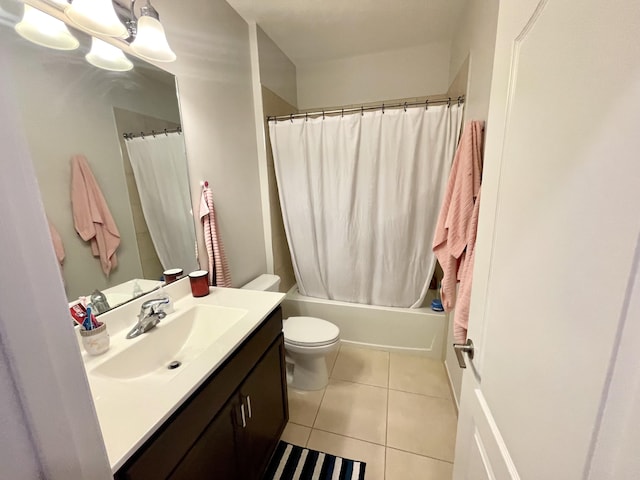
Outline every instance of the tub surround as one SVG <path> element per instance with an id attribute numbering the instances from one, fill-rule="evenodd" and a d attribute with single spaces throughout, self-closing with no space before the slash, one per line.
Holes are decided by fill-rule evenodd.
<path id="1" fill-rule="evenodd" d="M 100 373 L 100 366 L 154 334 L 161 333 L 152 330 L 131 341 L 124 338 L 127 332 L 135 323 L 140 304 L 158 294 L 154 291 L 100 316 L 100 320 L 106 323 L 111 337 L 111 348 L 103 355 L 92 357 L 83 352 L 83 358 L 112 472 L 116 472 L 179 408 L 243 343 L 279 305 L 285 295 L 278 293 L 212 287 L 209 296 L 194 299 L 191 295 L 188 279 L 183 279 L 165 287 L 165 292 L 173 298 L 175 311 L 167 316 L 155 329 L 169 328 L 171 321 L 180 321 L 180 315 L 194 307 L 203 306 L 223 307 L 242 310 L 246 312 L 218 338 L 200 354 L 176 370 L 160 370 L 133 378 L 117 378 Z"/>

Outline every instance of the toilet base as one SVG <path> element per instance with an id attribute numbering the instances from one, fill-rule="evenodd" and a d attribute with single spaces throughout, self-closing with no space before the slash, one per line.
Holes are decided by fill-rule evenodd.
<path id="1" fill-rule="evenodd" d="M 325 355 L 319 355 L 299 354 L 292 352 L 287 352 L 287 362 L 293 363 L 293 370 L 292 375 L 287 374 L 287 380 L 290 387 L 294 389 L 311 391 L 323 389 L 327 386 L 329 378 Z M 289 373 L 289 364 L 287 370 Z"/>

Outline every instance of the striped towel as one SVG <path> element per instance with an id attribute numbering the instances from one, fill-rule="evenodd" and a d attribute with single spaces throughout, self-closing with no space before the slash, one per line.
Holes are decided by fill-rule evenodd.
<path id="1" fill-rule="evenodd" d="M 213 195 L 211 189 L 205 186 L 202 191 L 200 210 L 200 218 L 203 224 L 204 236 L 208 258 L 209 284 L 213 286 L 226 287 L 231 287 L 231 278 L 222 240 L 219 233 L 213 201 Z"/>

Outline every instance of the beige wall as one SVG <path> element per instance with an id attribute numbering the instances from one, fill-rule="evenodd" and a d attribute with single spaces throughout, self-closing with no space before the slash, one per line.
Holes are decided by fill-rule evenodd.
<path id="1" fill-rule="evenodd" d="M 260 80 L 261 84 L 277 95 L 290 105 L 297 105 L 297 92 L 296 67 L 293 63 L 260 27 L 257 25 L 257 39 L 259 59 L 259 64 Z"/>
<path id="2" fill-rule="evenodd" d="M 465 120 L 486 120 L 488 112 L 498 13 L 498 0 L 469 0 L 458 24 L 452 44 L 450 66 L 450 91 L 460 91 L 465 83 L 464 79 L 467 78 L 466 89 Z M 452 325 L 454 312 L 449 313 L 450 318 L 445 361 L 457 399 L 459 399 L 462 381 L 462 372 L 457 363 L 455 353 L 452 347 L 453 341 L 453 334 Z"/>
<path id="3" fill-rule="evenodd" d="M 288 244 L 284 227 L 275 174 L 273 157 L 267 122 L 265 120 L 265 128 L 269 187 L 269 195 L 274 263 L 274 273 L 281 277 L 280 291 L 286 292 L 296 283 Z M 295 107 L 285 101 L 267 88 L 263 86 L 262 90 L 263 106 L 265 115 L 270 116 L 285 115 L 296 111 Z"/>
<path id="4" fill-rule="evenodd" d="M 298 108 L 307 110 L 333 106 L 377 102 L 387 99 L 406 98 L 442 94 L 448 90 L 449 55 L 450 49 L 448 43 L 435 43 L 414 47 L 304 65 L 297 64 Z"/>
<path id="5" fill-rule="evenodd" d="M 233 286 L 240 286 L 266 271 L 266 256 L 261 207 L 251 73 L 248 25 L 224 0 L 201 2 L 197 8 L 185 7 L 184 3 L 167 0 L 156 0 L 153 5 L 159 11 L 171 45 L 178 57 L 175 63 L 159 65 L 175 74 L 177 79 L 193 201 L 194 212 L 198 211 L 201 190 L 200 181 L 207 180 L 212 188 L 219 226 L 229 263 Z M 198 240 L 201 267 L 207 264 L 201 223 L 196 219 L 196 236 Z"/>
<path id="6" fill-rule="evenodd" d="M 468 61 L 468 81 L 466 97 L 465 118 L 470 120 L 474 119 L 483 120 L 487 119 L 497 24 L 498 6 L 498 0 L 468 0 L 466 6 L 456 27 L 456 33 L 452 42 L 449 69 L 449 84 L 452 84 L 466 61 Z"/>

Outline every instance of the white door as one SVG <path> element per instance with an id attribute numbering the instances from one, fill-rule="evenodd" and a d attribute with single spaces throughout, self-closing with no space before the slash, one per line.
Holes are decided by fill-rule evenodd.
<path id="1" fill-rule="evenodd" d="M 626 318 L 625 295 L 634 271 L 634 255 L 640 229 L 640 3 L 635 0 L 502 0 L 500 6 L 485 156 L 485 166 L 471 308 L 469 336 L 475 344 L 475 357 L 464 372 L 454 470 L 454 480 L 485 479 L 569 480 L 588 478 L 591 459 L 598 446 L 596 441 L 621 327 Z"/>

